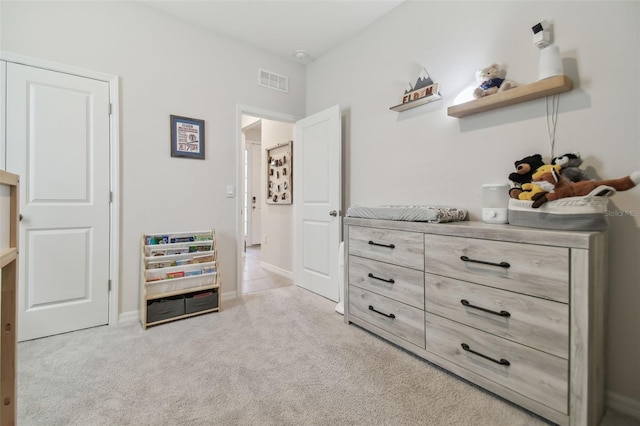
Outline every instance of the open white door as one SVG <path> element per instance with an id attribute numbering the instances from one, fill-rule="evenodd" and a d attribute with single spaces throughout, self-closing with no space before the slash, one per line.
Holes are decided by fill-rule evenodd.
<path id="1" fill-rule="evenodd" d="M 20 213 L 23 218 L 20 224 L 18 340 L 26 340 L 109 323 L 110 151 L 109 122 L 109 83 L 88 78 L 10 63 L 7 68 L 7 170 L 20 175 Z"/>
<path id="2" fill-rule="evenodd" d="M 248 245 L 255 245 L 261 243 L 261 236 L 262 232 L 261 228 L 262 194 L 262 148 L 260 144 L 252 142 L 248 144 L 249 156 L 249 165 L 250 169 L 249 176 L 250 181 L 249 185 L 250 191 L 249 190 L 248 210 L 250 225 L 250 233 L 248 237 Z"/>
<path id="3" fill-rule="evenodd" d="M 338 253 L 342 227 L 341 208 L 342 203 L 341 196 L 342 145 L 341 134 L 340 109 L 338 105 L 296 122 L 294 130 L 293 155 L 294 160 L 293 169 L 294 239 L 294 284 L 309 290 L 336 302 L 340 299 Z"/>

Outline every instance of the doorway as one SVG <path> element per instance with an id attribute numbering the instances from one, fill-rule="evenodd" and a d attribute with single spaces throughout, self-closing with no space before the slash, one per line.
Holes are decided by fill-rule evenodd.
<path id="1" fill-rule="evenodd" d="M 269 290 L 282 287 L 291 286 L 293 283 L 292 279 L 280 274 L 272 272 L 262 266 L 261 257 L 261 251 L 260 244 L 246 247 L 245 255 L 242 259 L 243 271 L 243 278 L 241 282 L 241 287 L 240 291 L 243 295 L 260 291 Z"/>
<path id="2" fill-rule="evenodd" d="M 240 215 L 238 234 L 239 247 L 238 260 L 238 286 L 236 290 L 238 296 L 249 293 L 292 285 L 293 239 L 292 205 L 279 205 L 267 204 L 265 198 L 267 181 L 266 176 L 266 149 L 293 139 L 293 117 L 248 108 L 239 112 L 238 169 L 239 173 L 238 204 Z"/>

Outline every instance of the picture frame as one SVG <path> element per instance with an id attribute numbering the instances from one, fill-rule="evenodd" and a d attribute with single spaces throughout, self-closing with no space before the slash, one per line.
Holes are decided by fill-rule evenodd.
<path id="1" fill-rule="evenodd" d="M 293 168 L 292 161 L 292 141 L 288 141 L 266 149 L 266 164 L 267 190 L 266 204 L 292 204 L 292 196 L 293 192 L 292 183 L 292 174 Z"/>
<path id="2" fill-rule="evenodd" d="M 199 159 L 205 159 L 205 124 L 204 120 L 196 119 L 182 116 L 170 115 L 171 157 L 181 157 Z"/>

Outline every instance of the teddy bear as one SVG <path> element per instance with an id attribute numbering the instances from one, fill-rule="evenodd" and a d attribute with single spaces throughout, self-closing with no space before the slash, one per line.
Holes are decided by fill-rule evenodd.
<path id="1" fill-rule="evenodd" d="M 520 199 L 520 195 L 524 190 L 522 187 L 523 184 L 528 184 L 532 181 L 532 177 L 538 168 L 545 164 L 540 154 L 533 154 L 535 155 L 527 156 L 520 160 L 514 162 L 515 171 L 510 174 L 509 175 L 508 179 L 514 183 L 514 187 L 511 188 L 509 192 L 510 197 L 516 199 Z M 526 195 L 522 197 L 526 199 Z"/>
<path id="2" fill-rule="evenodd" d="M 495 63 L 476 72 L 475 76 L 479 86 L 475 88 L 473 95 L 476 99 L 499 92 L 501 92 L 516 87 L 515 83 L 509 80 L 505 80 L 506 71 L 500 69 L 498 64 Z"/>
<path id="3" fill-rule="evenodd" d="M 551 164 L 556 165 L 560 165 L 560 174 L 571 182 L 577 182 L 584 181 L 589 179 L 585 172 L 579 168 L 583 161 L 578 151 L 573 153 L 568 153 L 561 156 L 555 157 L 551 160 Z"/>
<path id="4" fill-rule="evenodd" d="M 538 208 L 547 202 L 563 198 L 581 196 L 587 195 L 599 186 L 607 186 L 611 187 L 617 191 L 625 191 L 637 186 L 640 182 L 640 171 L 633 172 L 632 174 L 620 178 L 597 181 L 591 180 L 576 182 L 571 182 L 560 174 L 555 168 L 548 170 L 544 170 L 534 173 L 533 182 L 544 190 L 533 195 L 531 199 L 533 208 Z M 597 195 L 605 195 L 604 193 Z"/>

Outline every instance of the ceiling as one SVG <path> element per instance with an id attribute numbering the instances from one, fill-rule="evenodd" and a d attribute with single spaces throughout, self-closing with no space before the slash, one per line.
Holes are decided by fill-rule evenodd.
<path id="1" fill-rule="evenodd" d="M 193 24 L 201 26 L 221 35 L 227 36 L 289 59 L 303 63 L 308 63 L 319 57 L 335 46 L 358 32 L 403 2 L 404 0 L 260 0 L 249 1 L 239 0 L 219 0 L 197 1 L 184 0 L 162 1 L 141 1 L 147 5 Z M 308 55 L 304 58 L 296 58 L 295 52 L 302 50 Z"/>

